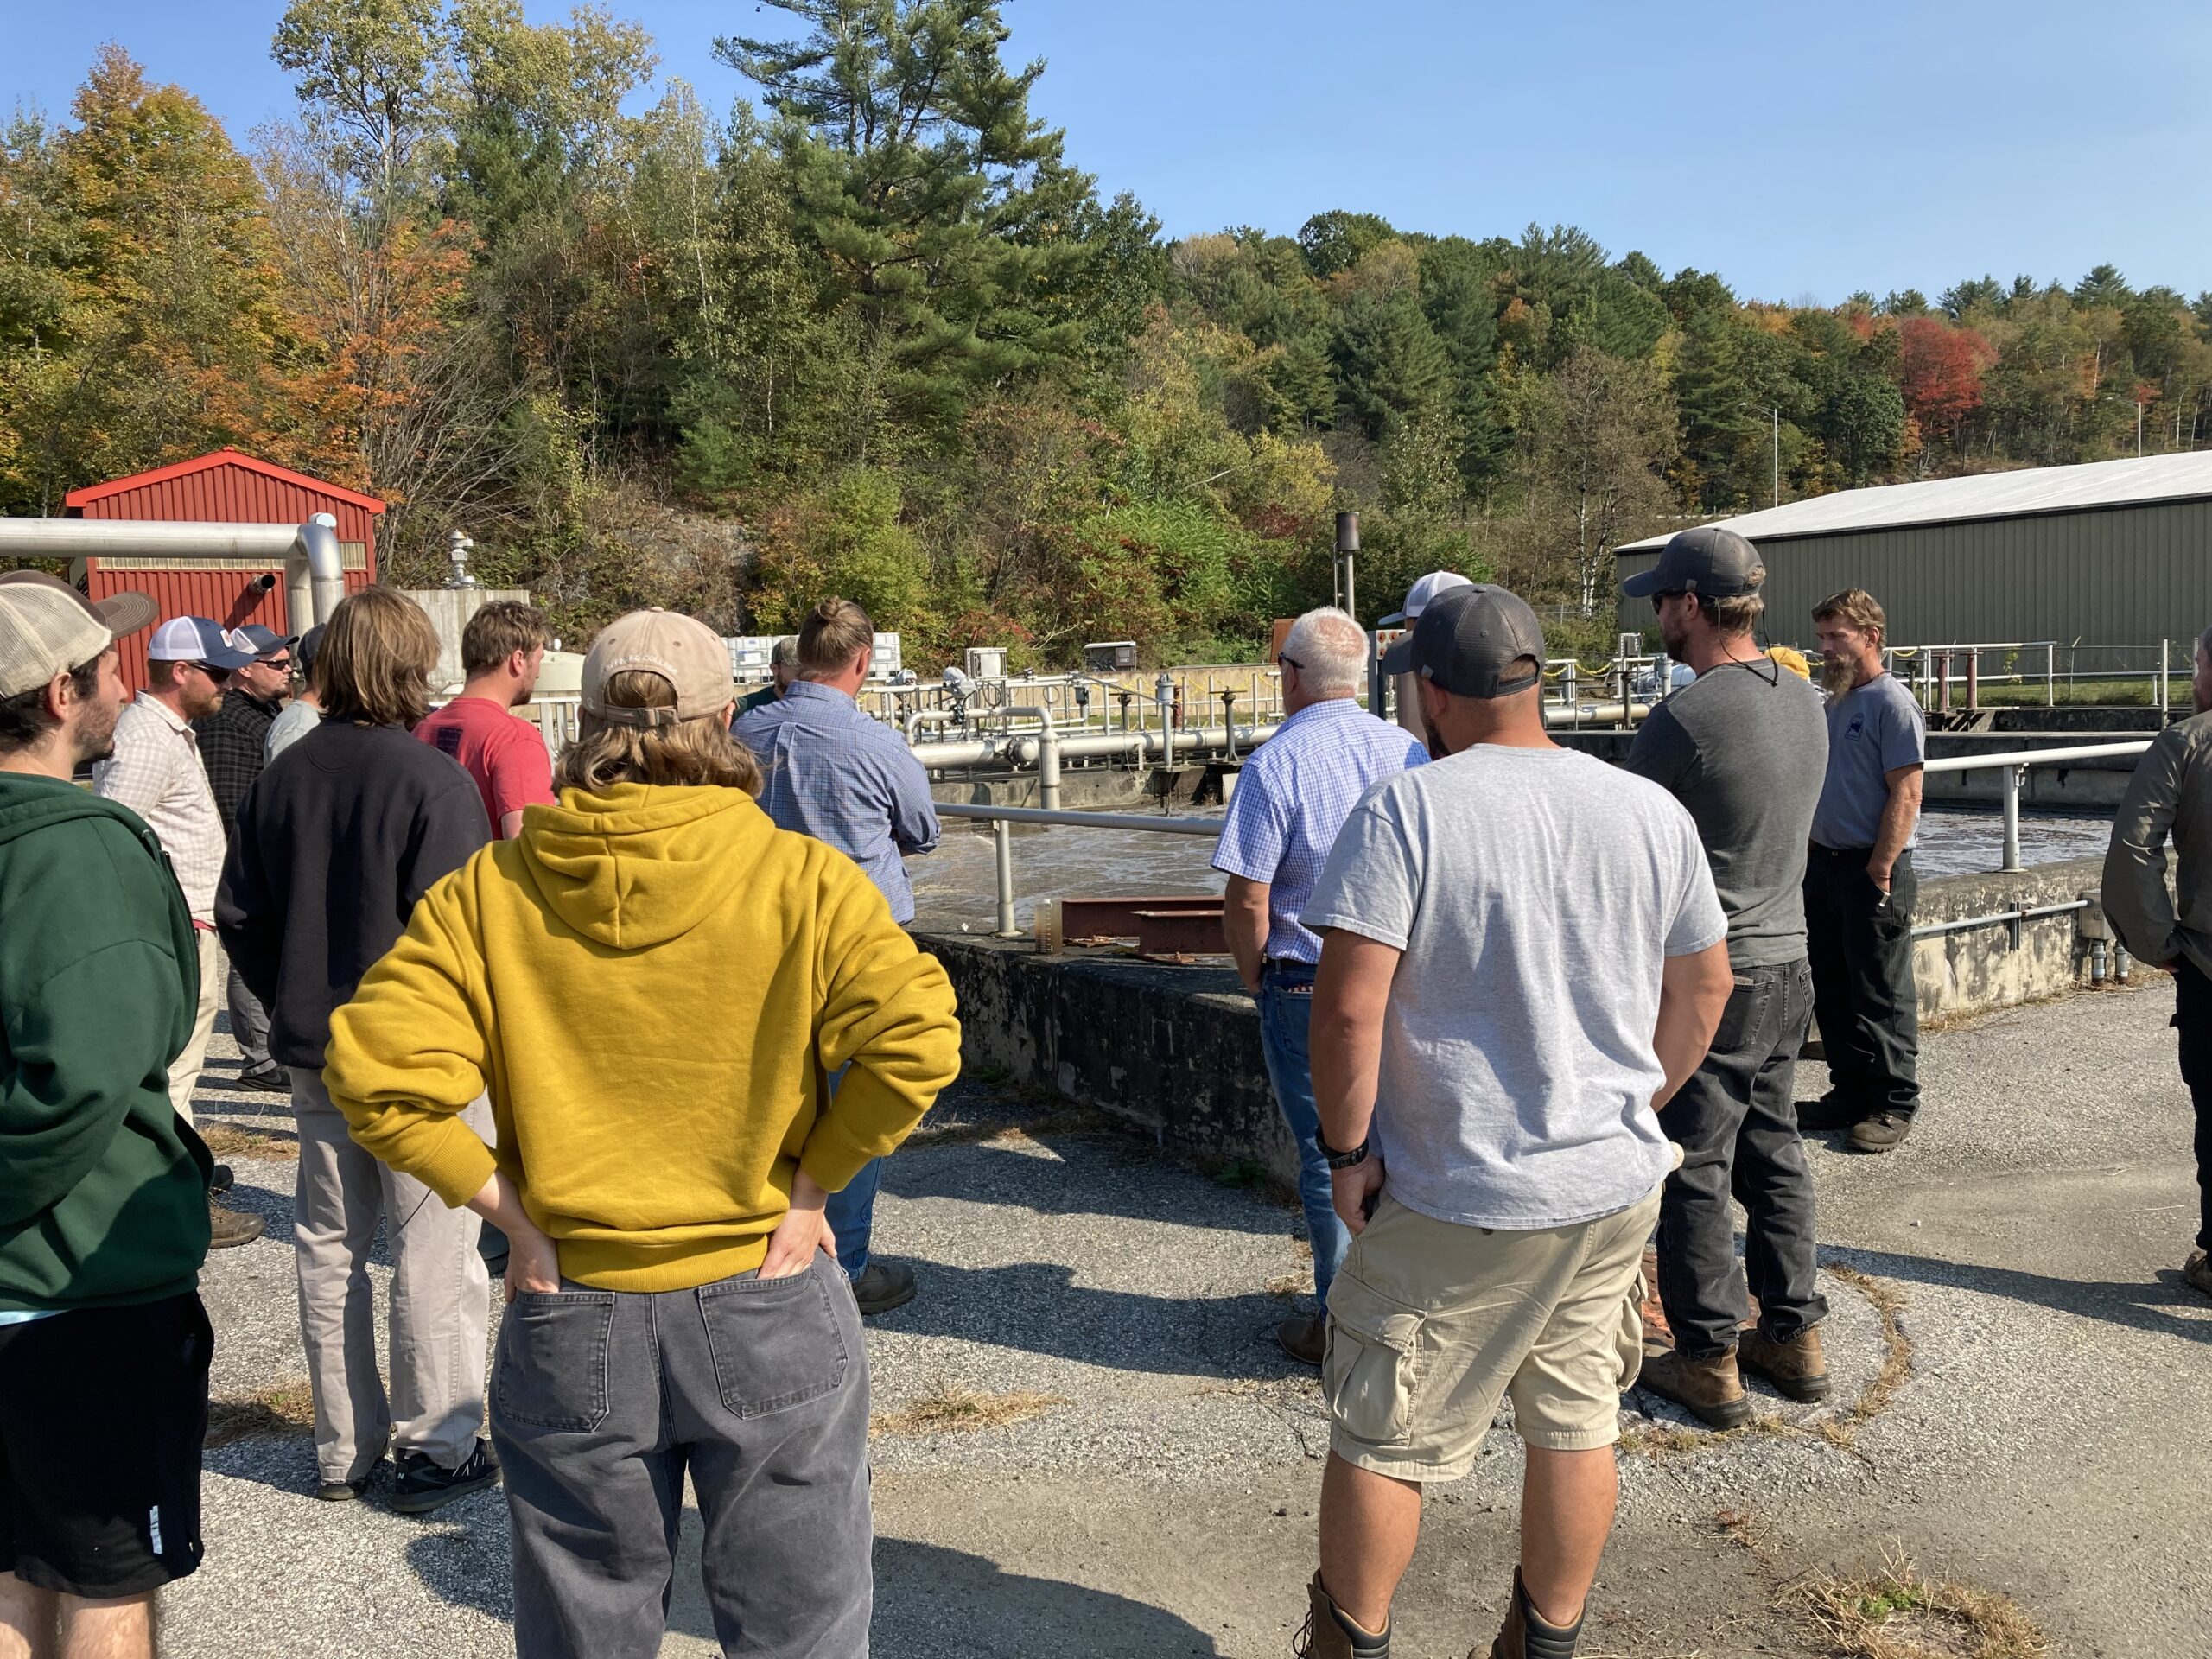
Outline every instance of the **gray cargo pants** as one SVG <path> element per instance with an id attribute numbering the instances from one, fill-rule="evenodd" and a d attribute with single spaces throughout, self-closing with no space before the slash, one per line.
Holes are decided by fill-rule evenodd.
<path id="1" fill-rule="evenodd" d="M 652 1294 L 599 1291 L 565 1284 L 562 1292 L 518 1296 L 504 1318 L 494 1367 L 490 1418 L 510 1507 L 518 1655 L 525 1659 L 649 1659 L 661 1650 L 687 1468 L 703 1520 L 702 1579 L 723 1652 L 758 1659 L 866 1659 L 872 1611 L 872 1530 L 868 1469 L 868 1372 L 860 1319 L 848 1278 L 832 1257 L 819 1253 L 809 1272 L 767 1281 L 749 1274 L 688 1290 Z"/>
<path id="2" fill-rule="evenodd" d="M 301 1152 L 295 1199 L 295 1238 L 302 1334 L 313 1396 L 317 1469 L 324 1482 L 364 1478 L 385 1451 L 426 1453 L 442 1469 L 457 1467 L 472 1452 L 482 1420 L 489 1305 L 489 1277 L 476 1247 L 480 1221 L 470 1210 L 451 1209 L 419 1181 L 391 1170 L 354 1143 L 315 1071 L 300 1067 L 290 1073 Z M 391 1262 L 389 1398 L 378 1370 L 369 1258 L 379 1218 L 385 1221 Z M 493 1133 L 488 1106 L 481 1099 L 461 1116 L 487 1142 Z"/>

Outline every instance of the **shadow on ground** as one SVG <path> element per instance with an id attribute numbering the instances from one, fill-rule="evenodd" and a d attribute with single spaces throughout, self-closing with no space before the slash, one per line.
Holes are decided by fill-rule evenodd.
<path id="1" fill-rule="evenodd" d="M 1219 1650 L 1211 1637 L 1176 1615 L 1128 1598 L 1055 1580 L 1009 1573 L 977 1554 L 902 1539 L 879 1537 L 874 1544 L 875 1604 L 872 1643 L 876 1651 L 904 1659 L 994 1656 L 1019 1659 L 1049 1654 L 1081 1654 L 1094 1659 L 1149 1659 L 1154 1656 L 1216 1656 Z M 503 1509 L 488 1524 L 429 1529 L 404 1546 L 407 1562 L 425 1586 L 445 1600 L 507 1622 L 513 1618 L 511 1565 Z M 701 1521 L 687 1503 L 670 1587 L 667 1630 L 714 1644 L 717 1639 L 700 1574 Z"/>
<path id="2" fill-rule="evenodd" d="M 1880 1278 L 1976 1292 L 2141 1332 L 2173 1336 L 2212 1346 L 2212 1301 L 2188 1286 L 2177 1270 L 2162 1270 L 2148 1281 L 2078 1281 L 2009 1268 L 1992 1268 L 1868 1249 L 1823 1248 L 1823 1259 L 1837 1258 Z"/>

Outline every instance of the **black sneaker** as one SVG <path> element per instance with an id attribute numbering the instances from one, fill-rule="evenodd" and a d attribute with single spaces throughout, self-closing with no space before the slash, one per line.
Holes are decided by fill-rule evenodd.
<path id="1" fill-rule="evenodd" d="M 236 1081 L 236 1087 L 242 1090 L 263 1091 L 289 1096 L 291 1089 L 290 1075 L 285 1068 L 273 1065 L 267 1067 L 242 1071 Z"/>
<path id="2" fill-rule="evenodd" d="M 234 1183 L 234 1175 L 230 1165 L 219 1163 L 213 1166 L 207 1185 L 207 1191 L 212 1195 L 219 1195 L 231 1190 Z"/>
<path id="3" fill-rule="evenodd" d="M 860 1312 L 865 1318 L 880 1314 L 910 1302 L 918 1293 L 913 1269 L 904 1263 L 874 1258 L 851 1284 Z"/>
<path id="4" fill-rule="evenodd" d="M 368 1484 L 367 1477 L 357 1479 L 325 1482 L 318 1486 L 314 1496 L 320 1501 L 334 1503 L 354 1501 L 361 1497 Z"/>
<path id="5" fill-rule="evenodd" d="M 478 1439 L 469 1457 L 458 1467 L 450 1471 L 439 1467 L 429 1455 L 417 1452 L 400 1453 L 394 1458 L 397 1477 L 390 1507 L 396 1513 L 412 1515 L 427 1514 L 453 1502 L 497 1484 L 501 1472 L 488 1440 Z"/>

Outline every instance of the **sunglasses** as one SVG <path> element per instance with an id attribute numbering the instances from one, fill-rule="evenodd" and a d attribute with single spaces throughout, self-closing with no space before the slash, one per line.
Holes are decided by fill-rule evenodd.
<path id="1" fill-rule="evenodd" d="M 226 683 L 232 673 L 231 670 L 213 665 L 204 662 L 195 662 L 191 665 L 219 685 Z"/>
<path id="2" fill-rule="evenodd" d="M 1278 667 L 1287 667 L 1298 670 L 1302 672 L 1306 665 L 1298 660 L 1290 657 L 1286 653 L 1279 653 L 1275 659 Z"/>

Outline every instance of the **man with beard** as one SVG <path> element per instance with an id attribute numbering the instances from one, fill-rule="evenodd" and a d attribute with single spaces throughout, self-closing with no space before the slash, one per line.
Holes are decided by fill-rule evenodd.
<path id="1" fill-rule="evenodd" d="M 125 593 L 92 605 L 65 583 L 31 572 L 0 578 L 0 1652 L 146 1657 L 154 1652 L 155 1599 L 161 1585 L 194 1572 L 200 1560 L 200 1480 L 212 1337 L 195 1285 L 209 1243 L 207 1148 L 172 1108 L 166 1071 L 194 1027 L 196 952 L 188 908 L 155 836 L 132 811 L 73 786 L 76 768 L 108 753 L 124 702 L 115 639 L 150 625 L 157 613 L 145 595 Z"/>
<path id="2" fill-rule="evenodd" d="M 170 1097 L 177 1115 L 192 1122 L 194 1093 L 205 1065 L 221 982 L 213 906 L 226 849 L 226 833 L 191 721 L 217 712 L 232 675 L 255 659 L 209 618 L 176 617 L 159 625 L 148 645 L 149 684 L 121 714 L 114 730 L 112 755 L 93 769 L 94 792 L 132 810 L 155 834 L 170 860 L 190 913 L 198 969 L 196 1017 L 188 1039 L 168 1070 Z M 261 1217 L 229 1210 L 209 1198 L 215 1249 L 244 1244 L 261 1236 L 266 1224 Z M 229 1184 L 227 1167 L 218 1170 L 213 1191 L 225 1191 Z"/>
<path id="3" fill-rule="evenodd" d="M 1732 988 L 1710 1051 L 1659 1121 L 1684 1158 L 1662 1189 L 1658 1233 L 1658 1289 L 1675 1346 L 1645 1361 L 1642 1382 L 1719 1429 L 1741 1426 L 1751 1414 L 1738 1368 L 1759 1372 L 1792 1399 L 1821 1400 L 1830 1391 L 1818 1325 L 1827 1307 L 1815 1288 L 1815 1193 L 1795 1115 L 1794 1071 L 1812 1011 L 1802 893 L 1809 826 L 1826 769 L 1827 736 L 1820 698 L 1808 683 L 1761 651 L 1755 638 L 1765 571 L 1754 545 L 1728 529 L 1706 525 L 1675 536 L 1653 567 L 1622 584 L 1629 597 L 1652 599 L 1665 649 L 1693 677 L 1656 707 L 1638 730 L 1627 766 L 1680 799 L 1696 823 L 1727 923 Z M 1745 1206 L 1745 1268 L 1735 1257 L 1732 1197 Z M 1761 1310 L 1758 1327 L 1746 1332 L 1745 1271 Z"/>
<path id="4" fill-rule="evenodd" d="M 2179 1033 L 2179 1064 L 2196 1109 L 2195 1148 L 2201 1195 L 2201 1229 L 2183 1274 L 2190 1286 L 2212 1295 L 2212 628 L 2197 640 L 2192 690 L 2195 715 L 2167 728 L 2139 762 L 2118 811 L 2103 874 L 2102 895 L 2107 915 L 2129 949 L 2140 959 L 2168 968 L 2176 978 L 2176 1011 L 2171 1023 Z M 2168 890 L 2166 843 L 2170 835 L 2178 856 L 2173 890 Z"/>
<path id="5" fill-rule="evenodd" d="M 1847 1128 L 1850 1149 L 1871 1154 L 1889 1152 L 1905 1140 L 1917 1109 L 1917 1002 L 1911 931 L 1917 886 L 1911 854 L 1922 800 L 1926 724 L 1913 696 L 1885 666 L 1885 613 L 1871 594 L 1853 588 L 1825 600 L 1814 612 L 1827 702 L 1828 752 L 1826 774 L 1812 823 L 1804 894 L 1815 1009 L 1831 1078 L 1827 1094 L 1799 1113 L 1806 1129 Z"/>
<path id="6" fill-rule="evenodd" d="M 296 641 L 257 624 L 237 629 L 232 642 L 254 652 L 253 660 L 232 673 L 219 708 L 193 721 L 193 729 L 227 842 L 232 831 L 239 805 L 266 763 L 268 734 L 283 706 L 291 679 Z M 247 988 L 233 963 L 227 976 L 226 993 L 232 1034 L 240 1050 L 242 1064 L 237 1086 L 289 1096 L 289 1075 L 268 1052 L 269 1014 Z"/>

